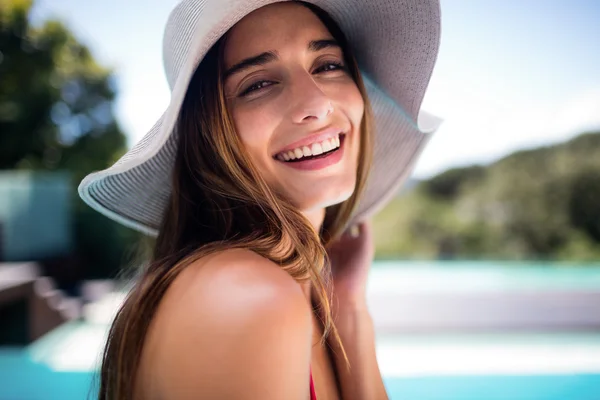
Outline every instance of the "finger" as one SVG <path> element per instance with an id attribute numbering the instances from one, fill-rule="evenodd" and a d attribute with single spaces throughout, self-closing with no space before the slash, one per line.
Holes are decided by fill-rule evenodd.
<path id="1" fill-rule="evenodd" d="M 365 236 L 368 237 L 371 233 L 371 225 L 369 220 L 365 220 L 352 225 L 347 231 L 347 233 L 350 237 L 355 239 L 361 236 Z"/>
<path id="2" fill-rule="evenodd" d="M 369 220 L 364 220 L 359 224 L 360 230 L 360 234 L 363 235 L 369 235 L 371 232 L 371 226 L 372 228 L 371 221 Z"/>

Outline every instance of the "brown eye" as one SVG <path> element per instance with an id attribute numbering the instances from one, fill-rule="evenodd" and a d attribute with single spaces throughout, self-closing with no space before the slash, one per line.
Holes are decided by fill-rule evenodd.
<path id="1" fill-rule="evenodd" d="M 240 96 L 244 96 L 253 92 L 264 88 L 269 86 L 274 83 L 270 81 L 261 80 L 256 82 L 252 84 L 240 94 Z"/>
<path id="2" fill-rule="evenodd" d="M 345 66 L 341 63 L 337 62 L 326 62 L 318 68 L 315 72 L 326 72 L 338 70 L 344 70 Z"/>

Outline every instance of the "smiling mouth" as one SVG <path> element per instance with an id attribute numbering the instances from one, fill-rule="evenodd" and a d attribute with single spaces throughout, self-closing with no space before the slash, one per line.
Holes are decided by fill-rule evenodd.
<path id="1" fill-rule="evenodd" d="M 274 158 L 280 161 L 288 163 L 296 163 L 309 160 L 324 158 L 339 150 L 345 138 L 345 134 L 341 133 L 338 136 L 321 142 L 311 144 L 310 146 L 304 146 L 291 150 L 277 154 Z"/>

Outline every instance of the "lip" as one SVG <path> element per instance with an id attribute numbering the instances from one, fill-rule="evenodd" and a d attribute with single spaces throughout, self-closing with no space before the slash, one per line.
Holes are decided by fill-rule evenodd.
<path id="1" fill-rule="evenodd" d="M 291 162 L 287 162 L 279 160 L 277 161 L 282 163 L 291 168 L 298 169 L 296 170 L 313 171 L 323 169 L 332 165 L 339 163 L 343 156 L 345 148 L 346 135 L 345 134 L 341 136 L 340 142 L 340 146 L 337 150 L 322 158 L 314 159 L 310 159 Z"/>
<path id="2" fill-rule="evenodd" d="M 329 127 L 319 131 L 291 144 L 280 150 L 276 152 L 273 156 L 275 159 L 278 154 L 296 149 L 296 148 L 309 145 L 315 143 L 321 142 L 325 140 L 333 138 L 338 136 L 338 134 L 344 134 L 346 133 L 342 128 L 333 126 L 335 127 Z"/>

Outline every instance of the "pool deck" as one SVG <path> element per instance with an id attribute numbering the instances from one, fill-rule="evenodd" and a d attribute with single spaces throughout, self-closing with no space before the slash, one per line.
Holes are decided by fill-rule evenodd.
<path id="1" fill-rule="evenodd" d="M 377 334 L 376 344 L 378 358 L 383 375 L 393 377 L 411 377 L 427 375 L 461 375 L 544 374 L 571 374 L 600 373 L 600 332 L 542 332 L 510 333 L 481 333 L 390 334 Z M 69 322 L 51 332 L 23 350 L 32 362 L 44 364 L 54 371 L 73 372 L 91 372 L 97 368 L 108 329 L 106 325 L 81 322 Z"/>
<path id="2" fill-rule="evenodd" d="M 439 261 L 407 262 L 377 262 L 370 275 L 368 287 L 368 303 L 378 332 L 383 333 L 491 331 L 526 331 L 600 330 L 600 264 L 584 265 L 569 263 L 545 263 L 475 262 L 444 262 L 442 268 Z"/>

